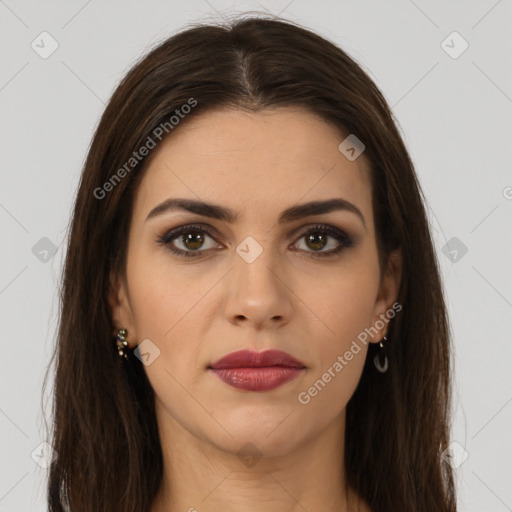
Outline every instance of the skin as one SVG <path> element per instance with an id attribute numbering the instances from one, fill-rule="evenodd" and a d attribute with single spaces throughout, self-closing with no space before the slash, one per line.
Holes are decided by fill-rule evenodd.
<path id="1" fill-rule="evenodd" d="M 373 326 L 397 299 L 401 275 L 401 254 L 393 252 L 388 269 L 379 269 L 367 159 L 364 154 L 351 162 L 337 149 L 344 136 L 333 126 L 307 110 L 286 107 L 252 114 L 231 110 L 217 110 L 189 120 L 158 146 L 135 196 L 128 241 L 127 280 L 113 274 L 109 300 L 115 327 L 127 329 L 130 348 L 149 338 L 161 354 L 144 367 L 156 395 L 156 409 L 164 461 L 164 479 L 151 511 L 248 512 L 261 511 L 370 511 L 365 502 L 346 486 L 343 462 L 346 405 L 358 385 L 368 348 L 366 344 L 320 392 L 304 405 L 297 400 L 300 392 L 307 391 L 367 327 Z M 259 351 L 274 348 L 288 352 L 307 366 L 300 376 L 271 391 L 255 392 L 232 388 L 207 370 L 207 366 L 228 353 L 244 348 Z M 184 211 L 169 211 L 145 221 L 152 208 L 171 197 L 203 200 L 231 208 L 241 216 L 234 224 Z M 339 197 L 359 208 L 367 225 L 353 212 L 340 210 L 300 219 L 280 226 L 276 221 L 281 211 L 295 204 Z M 181 249 L 203 251 L 202 257 L 183 259 L 154 241 L 172 228 L 191 224 L 204 223 L 214 228 L 214 238 L 205 233 L 203 243 L 185 243 L 182 235 L 167 244 Z M 317 223 L 331 225 L 349 234 L 355 244 L 330 257 L 314 256 L 319 252 L 329 252 L 341 243 L 329 234 L 323 243 L 309 242 L 304 233 Z M 264 250 L 251 264 L 241 257 L 235 249 L 250 235 Z M 253 443 L 261 457 L 249 467 L 236 453 L 247 443 Z M 387 323 L 369 342 L 378 343 L 389 328 Z"/>

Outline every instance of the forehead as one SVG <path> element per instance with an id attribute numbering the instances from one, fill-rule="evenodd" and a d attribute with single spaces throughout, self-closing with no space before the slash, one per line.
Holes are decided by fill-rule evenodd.
<path id="1" fill-rule="evenodd" d="M 171 197 L 184 197 L 212 201 L 223 204 L 243 213 L 252 206 L 258 209 L 261 216 L 264 212 L 280 212 L 283 208 L 295 203 L 339 197 L 354 203 L 371 218 L 371 191 L 369 166 L 364 154 L 352 162 L 337 148 L 346 135 L 318 116 L 304 109 L 286 107 L 253 113 L 231 110 L 219 110 L 199 115 L 180 126 L 157 146 L 136 195 L 135 211 L 145 216 L 154 205 Z"/>

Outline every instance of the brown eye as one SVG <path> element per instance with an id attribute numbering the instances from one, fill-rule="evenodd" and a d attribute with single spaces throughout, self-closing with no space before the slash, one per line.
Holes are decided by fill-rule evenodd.
<path id="1" fill-rule="evenodd" d="M 157 239 L 157 243 L 164 245 L 173 253 L 180 256 L 189 257 L 203 256 L 209 249 L 217 247 L 213 235 L 213 231 L 207 225 L 201 226 L 188 225 L 179 227 L 170 231 L 160 238 Z M 206 243 L 209 238 L 211 241 L 209 245 Z"/>
<path id="2" fill-rule="evenodd" d="M 353 240 L 344 232 L 338 229 L 328 225 L 317 225 L 305 232 L 299 237 L 298 241 L 305 241 L 305 249 L 299 248 L 302 251 L 313 257 L 323 257 L 332 256 L 339 253 L 345 249 L 353 245 Z M 330 245 L 331 246 L 331 250 L 323 250 Z M 330 239 L 337 241 L 337 242 L 330 242 Z"/>

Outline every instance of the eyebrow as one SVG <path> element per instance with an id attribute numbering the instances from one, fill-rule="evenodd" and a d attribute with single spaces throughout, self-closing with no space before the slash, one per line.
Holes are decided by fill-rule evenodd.
<path id="1" fill-rule="evenodd" d="M 230 209 L 219 205 L 208 203 L 199 200 L 180 198 L 170 198 L 154 207 L 147 216 L 146 221 L 169 211 L 185 211 L 204 216 L 231 223 L 237 222 L 239 214 Z M 341 210 L 350 212 L 355 214 L 359 217 L 366 229 L 365 218 L 359 209 L 353 204 L 341 198 L 333 198 L 326 200 L 309 202 L 293 206 L 283 211 L 280 215 L 278 221 L 279 224 L 295 221 L 305 217 L 323 214 Z"/>

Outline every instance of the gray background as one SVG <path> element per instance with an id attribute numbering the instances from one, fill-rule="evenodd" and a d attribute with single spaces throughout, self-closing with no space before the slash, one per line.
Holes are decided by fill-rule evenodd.
<path id="1" fill-rule="evenodd" d="M 32 453 L 40 454 L 43 438 L 41 398 L 42 377 L 53 345 L 58 313 L 57 286 L 64 255 L 63 243 L 81 167 L 94 129 L 105 104 L 120 79 L 139 56 L 188 22 L 219 19 L 223 15 L 249 10 L 270 11 L 303 24 L 339 44 L 369 72 L 392 107 L 425 191 L 445 285 L 454 336 L 456 378 L 453 433 L 460 511 L 512 511 L 511 463 L 512 381 L 510 368 L 512 352 L 512 242 L 511 235 L 512 197 L 511 149 L 512 77 L 512 0 L 460 1 L 319 1 L 291 0 L 234 3 L 221 0 L 168 1 L 50 2 L 0 0 L 0 100 L 1 158 L 0 215 L 1 237 L 0 268 L 0 320 L 1 334 L 0 385 L 0 511 L 45 511 L 45 470 L 33 461 Z M 50 40 L 38 36 L 46 30 L 60 46 L 45 60 L 31 47 L 31 43 L 50 49 Z M 470 46 L 459 56 L 465 40 Z M 463 39 L 449 35 L 456 30 Z"/>

